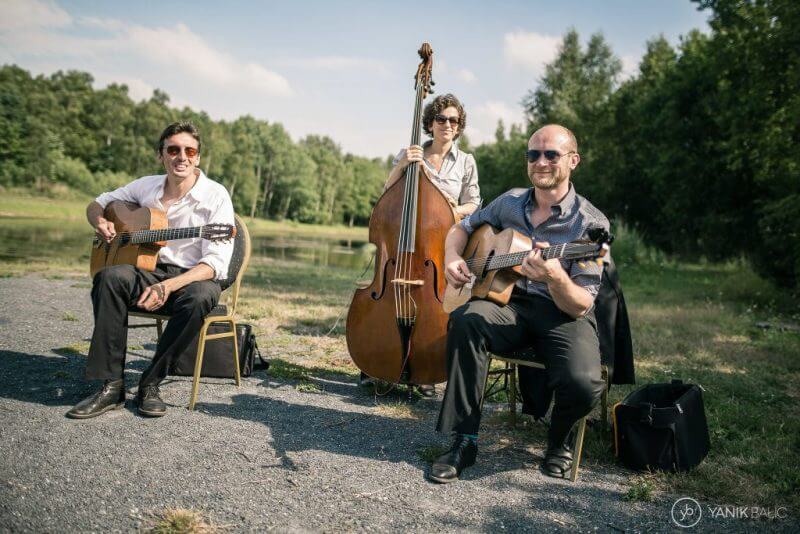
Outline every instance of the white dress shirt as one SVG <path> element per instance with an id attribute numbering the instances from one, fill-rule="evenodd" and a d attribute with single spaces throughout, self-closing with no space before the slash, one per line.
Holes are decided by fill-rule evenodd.
<path id="1" fill-rule="evenodd" d="M 166 182 L 166 175 L 145 176 L 113 191 L 101 194 L 94 200 L 104 208 L 112 201 L 132 202 L 141 206 L 166 211 L 168 222 L 169 228 L 179 228 L 201 226 L 210 223 L 235 224 L 233 206 L 227 190 L 220 184 L 210 179 L 201 171 L 193 187 L 182 197 L 176 201 L 166 210 L 161 202 Z M 218 241 L 214 242 L 198 238 L 168 240 L 166 245 L 159 250 L 158 262 L 190 269 L 203 262 L 215 271 L 215 280 L 226 280 L 233 249 L 233 239 L 226 242 Z"/>

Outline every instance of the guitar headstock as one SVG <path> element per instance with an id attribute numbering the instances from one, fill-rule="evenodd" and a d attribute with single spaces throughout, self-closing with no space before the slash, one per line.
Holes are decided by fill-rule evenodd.
<path id="1" fill-rule="evenodd" d="M 221 241 L 226 242 L 236 237 L 237 231 L 235 225 L 213 223 L 204 225 L 201 233 L 201 237 L 210 241 Z"/>
<path id="2" fill-rule="evenodd" d="M 605 244 L 609 245 L 614 241 L 614 236 L 602 227 L 593 227 L 588 229 L 587 233 L 590 240 L 595 243 L 600 244 Z"/>
<path id="3" fill-rule="evenodd" d="M 581 261 L 584 260 L 595 260 L 599 264 L 603 262 L 602 258 L 606 256 L 610 250 L 610 243 L 614 240 L 614 236 L 602 227 L 594 227 L 587 230 L 588 239 L 573 242 L 566 245 L 561 251 L 561 257 L 568 259 Z M 558 253 L 558 245 L 554 247 Z"/>

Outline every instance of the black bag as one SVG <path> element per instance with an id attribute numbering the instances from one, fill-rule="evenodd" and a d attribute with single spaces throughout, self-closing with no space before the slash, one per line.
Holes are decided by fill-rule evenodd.
<path id="1" fill-rule="evenodd" d="M 201 377 L 234 378 L 234 370 L 232 366 L 233 356 L 233 344 L 231 338 L 224 338 L 210 340 L 206 342 L 201 371 Z M 254 368 L 256 353 L 264 369 L 269 368 L 269 363 L 261 354 L 258 348 L 255 335 L 250 324 L 242 323 L 236 323 L 239 357 L 240 373 L 242 377 L 250 376 Z M 199 336 L 199 332 L 187 348 L 173 363 L 170 370 L 170 375 L 185 376 L 193 376 L 196 359 Z M 221 323 L 210 325 L 206 335 L 230 332 L 230 325 Z"/>
<path id="2" fill-rule="evenodd" d="M 674 380 L 670 383 L 650 384 L 631 392 L 622 402 L 613 407 L 615 451 L 621 462 L 631 469 L 642 470 L 687 471 L 699 464 L 706 456 L 710 447 L 709 436 L 701 388 L 695 384 L 684 384 L 681 380 Z"/>

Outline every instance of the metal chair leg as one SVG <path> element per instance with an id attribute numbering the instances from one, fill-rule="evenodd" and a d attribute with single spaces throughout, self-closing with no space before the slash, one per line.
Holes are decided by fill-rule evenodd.
<path id="1" fill-rule="evenodd" d="M 516 368 L 516 364 L 507 364 L 509 367 L 509 399 L 511 418 L 511 422 L 512 428 L 516 428 L 516 392 L 517 394 Z"/>
<path id="2" fill-rule="evenodd" d="M 157 321 L 156 325 L 158 337 L 158 342 L 161 339 L 163 331 L 163 320 L 161 319 L 157 319 Z"/>
<path id="3" fill-rule="evenodd" d="M 200 331 L 198 342 L 198 350 L 195 365 L 191 395 L 188 409 L 193 411 L 196 401 L 198 392 L 204 352 L 206 340 L 207 328 L 208 324 L 204 324 Z"/>
<path id="4" fill-rule="evenodd" d="M 238 340 L 235 321 L 230 321 L 233 334 L 233 340 L 234 352 L 233 350 L 235 383 L 237 387 L 240 387 L 241 380 L 240 379 L 239 353 Z"/>
<path id="5" fill-rule="evenodd" d="M 582 454 L 583 444 L 586 426 L 586 416 L 580 419 L 573 449 L 574 449 L 573 462 L 570 479 L 573 483 L 577 480 L 580 462 Z"/>

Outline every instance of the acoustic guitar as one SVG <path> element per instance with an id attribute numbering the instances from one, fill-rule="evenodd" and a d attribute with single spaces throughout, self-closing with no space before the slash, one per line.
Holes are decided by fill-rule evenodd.
<path id="1" fill-rule="evenodd" d="M 168 228 L 167 214 L 159 209 L 141 207 L 136 204 L 119 201 L 115 201 L 108 204 L 104 211 L 104 216 L 108 221 L 113 222 L 117 233 L 110 244 L 96 235 L 93 244 L 90 263 L 90 273 L 92 277 L 103 268 L 113 265 L 128 264 L 150 271 L 155 269 L 159 249 L 166 245 L 166 241 L 179 239 L 200 238 L 212 241 L 223 241 L 233 239 L 236 234 L 236 225 L 224 224 L 207 224 L 202 226 L 179 228 Z"/>
<path id="2" fill-rule="evenodd" d="M 485 223 L 471 235 L 462 257 L 464 258 L 473 278 L 471 282 L 457 289 L 448 284 L 445 290 L 443 302 L 444 309 L 448 314 L 473 298 L 487 299 L 502 305 L 508 304 L 513 288 L 517 280 L 522 277 L 520 265 L 533 248 L 532 240 L 511 228 L 500 231 Z M 579 261 L 597 259 L 601 258 L 607 254 L 613 238 L 604 228 L 593 228 L 588 231 L 589 239 L 556 245 L 542 249 L 543 259 L 566 259 Z"/>

